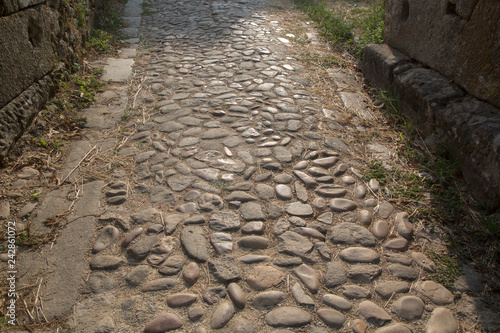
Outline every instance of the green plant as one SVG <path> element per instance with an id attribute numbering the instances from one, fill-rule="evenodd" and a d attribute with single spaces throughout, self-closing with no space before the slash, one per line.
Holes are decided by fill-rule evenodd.
<path id="1" fill-rule="evenodd" d="M 369 171 L 365 174 L 364 179 L 367 182 L 372 179 L 376 179 L 380 184 L 384 185 L 387 181 L 387 174 L 385 169 L 382 163 L 378 161 L 373 161 L 368 165 Z"/>
<path id="2" fill-rule="evenodd" d="M 151 9 L 153 6 L 153 5 L 149 3 L 145 3 L 143 2 L 141 6 L 143 7 L 142 15 L 149 16 L 147 15 L 152 15 L 156 13 L 156 11 Z"/>
<path id="3" fill-rule="evenodd" d="M 93 32 L 93 35 L 87 43 L 87 47 L 88 47 L 92 49 L 101 54 L 104 54 L 109 53 L 113 50 L 113 46 L 112 44 L 113 40 L 113 36 L 110 34 L 102 30 L 98 29 Z"/>
<path id="4" fill-rule="evenodd" d="M 298 7 L 305 11 L 312 20 L 315 21 L 322 37 L 336 45 L 347 45 L 352 43 L 353 37 L 353 25 L 345 19 L 345 15 L 340 11 L 333 12 L 327 9 L 324 3 L 313 0 L 295 0 Z"/>
<path id="5" fill-rule="evenodd" d="M 462 273 L 462 269 L 456 259 L 453 258 L 450 254 L 444 253 L 439 254 L 433 251 L 429 251 L 427 254 L 429 258 L 433 260 L 434 265 L 433 266 L 435 272 L 430 274 L 429 277 L 436 282 L 441 284 L 447 288 L 452 288 L 454 283 Z"/>
<path id="6" fill-rule="evenodd" d="M 361 12 L 355 23 L 356 26 L 361 33 L 355 46 L 355 52 L 362 60 L 366 45 L 371 44 L 381 44 L 384 40 L 384 29 L 385 11 L 384 0 L 378 0 L 372 7 L 365 11 Z"/>

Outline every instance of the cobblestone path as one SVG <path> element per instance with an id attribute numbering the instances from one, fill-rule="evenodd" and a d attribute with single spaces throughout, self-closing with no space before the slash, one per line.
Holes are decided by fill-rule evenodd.
<path id="1" fill-rule="evenodd" d="M 336 110 L 323 111 L 321 99 L 311 95 L 300 63 L 289 55 L 292 36 L 282 36 L 279 22 L 266 12 L 263 1 L 164 0 L 149 2 L 147 9 L 156 13 L 143 17 L 139 31 L 144 47 L 138 49 L 133 79 L 141 84 L 134 89 L 116 88 L 115 95 L 128 95 L 130 109 L 109 116 L 108 121 L 120 121 L 120 134 L 106 142 L 117 162 L 113 167 L 111 183 L 93 182 L 85 192 L 96 205 L 99 199 L 104 210 L 99 213 L 86 257 L 84 284 L 68 322 L 80 332 L 162 332 L 170 330 L 189 332 L 409 332 L 457 332 L 458 325 L 454 293 L 425 277 L 433 270 L 424 252 L 427 240 L 424 232 L 412 223 L 412 219 L 385 199 L 376 180 L 364 182 L 349 145 L 342 141 L 343 126 L 333 121 Z M 77 260 L 76 256 L 60 259 L 67 264 Z M 101 124 L 93 124 L 94 128 L 105 128 L 106 116 Z M 86 221 L 85 212 L 95 214 L 84 207 L 81 219 Z"/>

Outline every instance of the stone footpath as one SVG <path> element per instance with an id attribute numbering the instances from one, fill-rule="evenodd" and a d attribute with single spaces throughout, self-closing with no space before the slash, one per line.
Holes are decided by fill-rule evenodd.
<path id="1" fill-rule="evenodd" d="M 167 0 L 147 2 L 154 15 L 139 17 L 141 2 L 129 2 L 126 12 L 131 48 L 123 51 L 121 58 L 107 60 L 105 80 L 115 81 L 87 113 L 89 120 L 86 138 L 74 145 L 62 174 L 67 183 L 45 195 L 35 211 L 33 226 L 43 231 L 45 219 L 76 204 L 58 241 L 40 253 L 23 255 L 19 260 L 26 282 L 43 273 L 48 275 L 42 288 L 45 318 L 64 317 L 77 332 L 162 332 L 172 330 L 191 332 L 380 332 L 456 332 L 478 321 L 457 310 L 461 291 L 481 292 L 481 287 L 467 285 L 453 292 L 426 278 L 434 269 L 424 253 L 436 240 L 386 199 L 375 179 L 365 182 L 349 146 L 342 140 L 343 126 L 334 121 L 336 110 L 322 110 L 322 101 L 308 93 L 308 81 L 299 62 L 288 56 L 292 43 L 279 31 L 280 23 L 267 13 L 262 0 L 218 1 L 192 1 Z M 75 168 L 87 156 L 108 158 L 107 171 Z M 130 89 L 126 84 L 131 78 L 139 84 Z M 25 167 L 21 175 L 39 172 Z"/>

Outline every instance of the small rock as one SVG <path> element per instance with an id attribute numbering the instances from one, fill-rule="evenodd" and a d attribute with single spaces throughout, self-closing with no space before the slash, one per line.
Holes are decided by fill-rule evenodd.
<path id="1" fill-rule="evenodd" d="M 425 305 L 423 301 L 419 298 L 414 296 L 403 296 L 394 303 L 392 307 L 392 312 L 396 314 L 403 319 L 409 321 L 413 321 L 421 318 L 424 311 Z"/>
<path id="2" fill-rule="evenodd" d="M 233 316 L 235 312 L 234 308 L 231 302 L 225 301 L 220 304 L 216 309 L 212 315 L 210 322 L 210 327 L 213 329 L 218 329 L 222 328 L 230 321 Z"/>
<path id="3" fill-rule="evenodd" d="M 172 288 L 177 284 L 177 280 L 172 278 L 160 278 L 162 279 L 157 279 L 146 283 L 141 289 L 142 292 L 148 292 L 155 291 L 168 290 Z"/>
<path id="4" fill-rule="evenodd" d="M 419 275 L 418 271 L 400 264 L 392 264 L 387 267 L 391 274 L 397 277 L 402 279 L 411 281 L 416 280 L 419 276 Z"/>
<path id="5" fill-rule="evenodd" d="M 331 200 L 329 204 L 332 211 L 337 212 L 341 212 L 352 211 L 356 209 L 357 207 L 356 203 L 347 199 L 335 198 Z"/>
<path id="6" fill-rule="evenodd" d="M 266 314 L 265 319 L 266 323 L 270 326 L 277 327 L 300 327 L 306 325 L 310 323 L 312 318 L 308 312 L 296 307 L 280 307 L 273 310 Z"/>
<path id="7" fill-rule="evenodd" d="M 228 294 L 231 299 L 236 307 L 237 308 L 241 310 L 245 308 L 246 302 L 246 297 L 244 292 L 238 284 L 234 283 L 230 283 L 228 287 Z"/>
<path id="8" fill-rule="evenodd" d="M 341 259 L 350 263 L 378 263 L 380 259 L 379 254 L 373 250 L 361 247 L 352 247 L 342 250 L 339 254 Z"/>
<path id="9" fill-rule="evenodd" d="M 340 329 L 343 325 L 345 321 L 345 316 L 340 312 L 336 310 L 332 309 L 320 309 L 316 311 L 318 316 L 326 325 L 335 329 Z"/>
<path id="10" fill-rule="evenodd" d="M 179 293 L 181 294 L 176 294 L 168 296 L 167 299 L 167 305 L 172 308 L 189 306 L 190 305 L 195 302 L 198 298 L 195 294 L 183 293 Z"/>
<path id="11" fill-rule="evenodd" d="M 396 215 L 397 232 L 403 237 L 410 240 L 413 234 L 413 226 L 409 221 L 409 217 L 408 213 L 404 212 L 401 212 Z"/>
<path id="12" fill-rule="evenodd" d="M 299 283 L 297 283 L 292 286 L 292 294 L 298 304 L 303 305 L 314 306 L 314 300 L 304 292 L 303 288 L 301 287 Z"/>
<path id="13" fill-rule="evenodd" d="M 370 291 L 362 287 L 355 285 L 344 285 L 343 288 L 343 295 L 348 298 L 353 299 L 370 298 L 371 294 Z"/>
<path id="14" fill-rule="evenodd" d="M 380 326 L 384 325 L 387 322 L 391 321 L 392 317 L 384 310 L 380 307 L 374 303 L 370 301 L 364 301 L 359 304 L 358 310 L 361 315 L 370 323 Z"/>
<path id="15" fill-rule="evenodd" d="M 409 243 L 405 238 L 399 237 L 387 241 L 384 245 L 384 248 L 389 250 L 400 251 L 405 251 L 408 249 Z"/>
<path id="16" fill-rule="evenodd" d="M 204 230 L 200 227 L 196 226 L 186 226 L 182 231 L 180 236 L 180 240 L 182 245 L 186 251 L 187 254 L 197 260 L 203 262 L 207 261 L 209 257 L 208 246 L 207 242 L 205 238 L 205 234 Z"/>
<path id="17" fill-rule="evenodd" d="M 318 292 L 319 288 L 319 280 L 317 272 L 312 268 L 306 264 L 302 264 L 294 269 L 293 271 L 294 273 L 299 279 L 307 288 L 310 292 L 314 294 Z"/>
<path id="18" fill-rule="evenodd" d="M 222 257 L 224 258 L 213 259 L 208 261 L 208 265 L 211 273 L 215 276 L 217 280 L 223 283 L 234 281 L 240 279 L 240 273 L 237 265 L 236 265 L 233 257 Z"/>
<path id="19" fill-rule="evenodd" d="M 219 255 L 228 253 L 232 251 L 233 246 L 232 242 L 232 238 L 230 234 L 218 232 L 211 235 L 211 242 L 216 251 Z"/>
<path id="20" fill-rule="evenodd" d="M 410 286 L 407 282 L 399 281 L 388 281 L 390 282 L 386 282 L 378 283 L 375 288 L 375 291 L 381 298 L 386 299 L 392 298 L 394 294 L 399 293 L 405 293 L 409 291 L 410 287 Z"/>
<path id="21" fill-rule="evenodd" d="M 201 319 L 204 316 L 205 312 L 204 308 L 201 306 L 193 306 L 188 309 L 188 318 L 192 321 L 197 321 Z"/>
<path id="22" fill-rule="evenodd" d="M 107 248 L 112 245 L 113 242 L 119 237 L 120 233 L 118 229 L 116 227 L 112 226 L 107 226 L 102 229 L 102 230 L 97 239 L 94 245 L 93 250 L 94 253 L 97 253 Z"/>
<path id="23" fill-rule="evenodd" d="M 246 280 L 249 286 L 253 289 L 259 291 L 267 289 L 280 284 L 285 278 L 285 274 L 279 270 L 273 267 L 269 266 L 264 266 L 260 265 L 253 268 L 253 269 L 247 277 Z"/>
<path id="24" fill-rule="evenodd" d="M 122 265 L 124 264 L 124 260 L 121 258 L 109 255 L 100 255 L 92 258 L 90 262 L 90 268 L 93 270 L 112 270 L 116 269 Z"/>
<path id="25" fill-rule="evenodd" d="M 343 222 L 331 228 L 331 234 L 330 241 L 333 243 L 338 243 L 352 245 L 357 244 L 369 247 L 374 246 L 376 242 L 373 234 L 369 232 L 367 228 L 351 223 L 347 222 Z"/>
<path id="26" fill-rule="evenodd" d="M 393 324 L 376 330 L 375 333 L 412 333 L 412 332 L 409 328 L 402 324 Z"/>
<path id="27" fill-rule="evenodd" d="M 337 286 L 344 284 L 347 280 L 347 275 L 345 270 L 341 264 L 339 263 L 331 262 L 327 264 L 327 268 L 326 273 L 324 278 L 325 284 L 325 286 L 329 288 L 334 288 Z"/>
<path id="28" fill-rule="evenodd" d="M 241 238 L 238 242 L 238 246 L 241 248 L 256 249 L 264 249 L 268 248 L 268 244 L 269 242 L 267 238 L 260 236 L 246 236 Z"/>
<path id="29" fill-rule="evenodd" d="M 185 281 L 188 285 L 193 285 L 199 279 L 200 275 L 200 269 L 198 265 L 194 262 L 191 262 L 187 265 L 186 265 L 184 269 L 182 274 Z"/>
<path id="30" fill-rule="evenodd" d="M 145 333 L 162 333 L 166 331 L 178 329 L 183 326 L 181 319 L 177 315 L 165 312 L 160 314 L 153 320 L 149 322 L 146 326 L 144 330 Z"/>
<path id="31" fill-rule="evenodd" d="M 185 257 L 181 255 L 174 255 L 167 258 L 158 269 L 158 272 L 165 275 L 174 275 L 178 273 L 182 268 L 184 265 L 186 261 Z"/>
<path id="32" fill-rule="evenodd" d="M 430 299 L 434 304 L 439 305 L 444 305 L 451 304 L 454 298 L 452 293 L 442 285 L 433 281 L 425 281 L 417 284 L 416 290 L 421 294 Z"/>
<path id="33" fill-rule="evenodd" d="M 313 210 L 311 206 L 307 204 L 303 204 L 299 202 L 293 202 L 295 203 L 290 203 L 285 206 L 285 209 L 287 213 L 294 216 L 305 217 L 309 217 L 313 215 Z"/>
<path id="34" fill-rule="evenodd" d="M 433 263 L 425 254 L 418 252 L 410 252 L 410 256 L 417 265 L 421 267 L 426 271 L 431 273 L 435 271 L 432 267 Z"/>
<path id="35" fill-rule="evenodd" d="M 352 303 L 345 299 L 339 296 L 332 294 L 324 294 L 322 298 L 323 303 L 329 306 L 338 310 L 345 311 L 350 311 L 352 307 Z"/>
<path id="36" fill-rule="evenodd" d="M 125 279 L 129 285 L 133 286 L 137 286 L 144 282 L 149 274 L 150 270 L 149 266 L 147 265 L 139 265 L 131 270 L 127 275 Z"/>
<path id="37" fill-rule="evenodd" d="M 259 293 L 255 296 L 251 304 L 254 308 L 259 309 L 264 309 L 278 305 L 280 303 L 285 300 L 286 296 L 283 292 L 279 291 L 267 291 Z"/>
<path id="38" fill-rule="evenodd" d="M 451 311 L 445 308 L 439 307 L 432 312 L 430 317 L 426 324 L 426 328 L 425 333 L 456 333 L 458 330 L 458 323 Z"/>

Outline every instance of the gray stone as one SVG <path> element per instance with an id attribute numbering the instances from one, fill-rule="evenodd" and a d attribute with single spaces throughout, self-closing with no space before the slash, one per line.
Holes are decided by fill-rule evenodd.
<path id="1" fill-rule="evenodd" d="M 310 323 L 312 318 L 310 314 L 306 311 L 299 308 L 293 307 L 280 307 L 269 312 L 265 317 L 265 321 L 269 326 L 278 327 L 300 327 L 306 325 Z"/>
<path id="2" fill-rule="evenodd" d="M 124 264 L 124 260 L 121 258 L 115 256 L 107 255 L 99 255 L 94 257 L 93 257 L 90 262 L 90 268 L 93 270 L 112 270 L 116 269 L 122 265 Z"/>
<path id="3" fill-rule="evenodd" d="M 120 233 L 118 229 L 112 226 L 105 226 L 101 231 L 94 245 L 93 250 L 94 253 L 97 253 L 111 246 L 115 240 L 119 237 Z"/>
<path id="4" fill-rule="evenodd" d="M 337 151 L 343 152 L 347 152 L 349 149 L 349 148 L 341 139 L 333 137 L 325 137 L 324 143 L 325 145 L 325 147 L 333 149 Z"/>
<path id="5" fill-rule="evenodd" d="M 297 303 L 301 305 L 312 306 L 315 304 L 313 299 L 305 293 L 303 289 L 299 283 L 295 283 L 291 288 L 292 294 Z"/>
<path id="6" fill-rule="evenodd" d="M 225 200 L 229 202 L 230 201 L 235 201 L 246 202 L 255 201 L 258 199 L 257 198 L 245 192 L 241 191 L 234 191 L 225 197 Z M 262 184 L 258 184 L 257 186 L 260 185 Z"/>
<path id="7" fill-rule="evenodd" d="M 158 279 L 147 282 L 141 289 L 142 292 L 148 292 L 155 291 L 168 290 L 172 288 L 177 284 L 177 280 L 173 278 L 160 278 L 162 279 Z"/>
<path id="8" fill-rule="evenodd" d="M 390 227 L 387 222 L 386 222 L 382 220 L 378 220 L 373 223 L 372 230 L 372 232 L 375 237 L 380 240 L 384 239 L 389 234 L 390 228 Z"/>
<path id="9" fill-rule="evenodd" d="M 324 276 L 325 286 L 328 288 L 334 288 L 347 282 L 347 275 L 345 270 L 343 266 L 339 263 L 333 262 L 331 262 L 327 264 L 325 277 Z"/>
<path id="10" fill-rule="evenodd" d="M 218 255 L 229 253 L 232 251 L 233 246 L 232 242 L 232 238 L 230 234 L 218 232 L 211 235 L 211 242 Z"/>
<path id="11" fill-rule="evenodd" d="M 394 210 L 394 208 L 392 204 L 386 201 L 384 201 L 380 203 L 378 209 L 378 214 L 381 218 L 385 219 L 389 217 L 392 213 Z"/>
<path id="12" fill-rule="evenodd" d="M 260 293 L 255 296 L 251 303 L 253 307 L 260 310 L 265 309 L 276 306 L 277 305 L 282 302 L 286 299 L 286 295 L 283 292 L 279 291 L 266 291 Z"/>
<path id="13" fill-rule="evenodd" d="M 199 279 L 200 275 L 200 269 L 197 263 L 193 262 L 191 262 L 187 265 L 186 265 L 182 273 L 182 275 L 185 281 L 188 285 L 193 285 Z"/>
<path id="14" fill-rule="evenodd" d="M 273 150 L 274 155 L 277 160 L 282 163 L 288 163 L 292 161 L 292 155 L 289 150 L 281 146 L 276 146 Z"/>
<path id="15" fill-rule="evenodd" d="M 428 298 L 436 305 L 444 305 L 451 304 L 454 299 L 453 295 L 450 291 L 440 284 L 433 281 L 424 281 L 419 283 L 418 282 L 416 289 L 419 293 Z"/>
<path id="16" fill-rule="evenodd" d="M 323 197 L 330 198 L 336 198 L 341 197 L 347 194 L 347 190 L 340 186 L 336 185 L 321 185 L 315 189 L 315 192 L 319 195 Z"/>
<path id="17" fill-rule="evenodd" d="M 278 252 L 300 257 L 301 258 L 307 261 L 315 262 L 319 259 L 317 254 L 314 250 L 313 244 L 305 237 L 297 233 L 290 231 L 286 231 L 278 237 Z"/>
<path id="18" fill-rule="evenodd" d="M 307 288 L 310 292 L 314 294 L 318 292 L 320 284 L 318 274 L 314 269 L 309 266 L 305 264 L 302 264 L 294 269 L 293 272 L 299 279 Z"/>
<path id="19" fill-rule="evenodd" d="M 397 232 L 403 237 L 410 240 L 413 234 L 413 226 L 409 221 L 409 217 L 408 213 L 404 212 L 401 212 L 396 215 Z"/>
<path id="20" fill-rule="evenodd" d="M 207 242 L 205 238 L 205 232 L 201 227 L 195 226 L 185 226 L 181 233 L 180 238 L 181 243 L 185 250 L 188 255 L 199 261 L 203 262 L 207 261 L 209 257 L 208 246 Z"/>
<path id="21" fill-rule="evenodd" d="M 403 296 L 396 301 L 392 306 L 392 312 L 396 314 L 403 319 L 409 321 L 413 321 L 421 318 L 424 311 L 425 305 L 423 301 L 419 298 L 415 296 Z"/>
<path id="22" fill-rule="evenodd" d="M 127 254 L 137 260 L 141 260 L 147 257 L 152 248 L 158 241 L 158 236 L 154 235 L 155 236 L 148 236 L 138 240 L 138 241 L 128 247 L 127 252 Z"/>
<path id="23" fill-rule="evenodd" d="M 131 270 L 127 275 L 125 279 L 129 285 L 133 286 L 137 286 L 144 282 L 149 274 L 150 270 L 149 266 L 147 265 L 139 265 Z"/>
<path id="24" fill-rule="evenodd" d="M 247 203 L 242 204 L 240 208 L 240 212 L 244 220 L 249 221 L 257 221 L 255 220 L 265 221 L 266 218 L 263 212 L 262 213 L 262 208 L 260 204 L 255 203 L 251 202 L 247 202 Z"/>
<path id="25" fill-rule="evenodd" d="M 360 265 L 355 265 L 350 268 L 348 272 L 348 276 L 351 281 L 357 283 L 362 284 L 366 284 L 371 283 L 374 278 L 378 277 L 382 273 L 382 269 L 378 266 L 374 265 L 368 265 L 358 264 Z"/>
<path id="26" fill-rule="evenodd" d="M 237 280 L 241 278 L 239 269 L 238 268 L 233 257 L 226 257 L 222 258 L 214 259 L 208 261 L 208 265 L 211 273 L 216 277 L 216 279 L 222 283 L 231 282 Z"/>
<path id="27" fill-rule="evenodd" d="M 392 298 L 394 294 L 401 293 L 405 293 L 409 291 L 410 287 L 410 286 L 407 282 L 399 281 L 387 281 L 389 282 L 384 282 L 378 283 L 375 287 L 375 291 L 381 298 L 386 299 Z"/>
<path id="28" fill-rule="evenodd" d="M 375 245 L 375 239 L 372 233 L 371 233 L 364 227 L 351 223 L 347 222 L 343 222 L 331 228 L 330 239 L 331 242 L 336 244 L 336 243 L 352 245 L 358 244 L 364 246 L 371 247 Z"/>
<path id="29" fill-rule="evenodd" d="M 234 231 L 239 230 L 241 224 L 240 219 L 238 215 L 232 212 L 217 212 L 212 214 L 210 218 L 209 223 L 210 229 L 217 231 Z"/>
<path id="30" fill-rule="evenodd" d="M 263 200 L 268 201 L 275 198 L 275 194 L 274 190 L 271 186 L 264 184 L 258 184 L 255 186 L 255 190 L 260 199 Z"/>
<path id="31" fill-rule="evenodd" d="M 388 322 L 392 320 L 392 317 L 384 310 L 380 307 L 374 303 L 370 301 L 364 301 L 359 304 L 358 309 L 359 313 L 370 323 L 381 326 Z"/>
<path id="32" fill-rule="evenodd" d="M 314 212 L 311 206 L 307 204 L 303 204 L 299 202 L 294 202 L 286 205 L 285 208 L 286 212 L 291 215 L 302 217 L 308 217 L 312 216 Z"/>
<path id="33" fill-rule="evenodd" d="M 419 272 L 409 267 L 399 264 L 395 263 L 397 264 L 392 264 L 387 267 L 390 273 L 396 277 L 406 280 L 412 281 L 417 279 L 419 276 Z"/>
<path id="34" fill-rule="evenodd" d="M 337 212 L 341 212 L 352 211 L 356 209 L 357 207 L 356 202 L 355 204 L 352 200 L 336 198 L 331 200 L 329 204 L 332 211 Z"/>
<path id="35" fill-rule="evenodd" d="M 268 248 L 269 244 L 269 240 L 267 238 L 260 236 L 245 236 L 239 239 L 238 241 L 238 245 L 240 248 L 255 249 L 264 249 Z"/>
<path id="36" fill-rule="evenodd" d="M 351 247 L 340 251 L 339 255 L 341 259 L 350 263 L 378 263 L 380 259 L 379 254 L 373 250 L 361 247 Z"/>
<path id="37" fill-rule="evenodd" d="M 204 308 L 201 306 L 195 305 L 197 306 L 193 306 L 188 309 L 188 316 L 189 320 L 193 321 L 197 321 L 199 320 L 204 316 L 205 312 Z"/>
<path id="38" fill-rule="evenodd" d="M 394 325 L 389 325 L 378 329 L 374 332 L 376 333 L 410 333 L 412 332 L 409 328 L 402 324 L 392 324 Z"/>
<path id="39" fill-rule="evenodd" d="M 410 252 L 410 256 L 415 263 L 426 271 L 431 273 L 435 271 L 432 267 L 433 263 L 431 259 L 428 258 L 425 254 L 418 252 L 412 252 L 414 251 Z"/>
<path id="40" fill-rule="evenodd" d="M 158 269 L 159 273 L 166 275 L 175 275 L 181 270 L 184 265 L 186 261 L 185 257 L 181 255 L 172 255 L 166 259 Z"/>
<path id="41" fill-rule="evenodd" d="M 344 285 L 343 288 L 343 295 L 348 298 L 353 299 L 371 298 L 371 294 L 370 291 L 364 288 L 357 285 Z"/>
<path id="42" fill-rule="evenodd" d="M 426 328 L 425 333 L 456 333 L 458 330 L 458 323 L 453 314 L 450 310 L 442 307 L 437 307 L 439 308 L 434 309 L 429 319 L 426 324 Z"/>
<path id="43" fill-rule="evenodd" d="M 384 256 L 387 262 L 397 263 L 400 264 L 408 266 L 410 266 L 412 262 L 412 259 L 405 255 L 396 253 L 385 253 Z"/>
<path id="44" fill-rule="evenodd" d="M 408 240 L 407 240 L 403 238 L 399 237 L 397 238 L 391 239 L 386 242 L 383 247 L 388 250 L 399 251 L 406 251 L 408 248 L 409 244 Z"/>
<path id="45" fill-rule="evenodd" d="M 352 303 L 345 299 L 340 296 L 339 296 L 332 294 L 327 294 L 323 295 L 322 300 L 324 304 L 341 311 L 350 311 L 352 307 Z"/>
<path id="46" fill-rule="evenodd" d="M 165 229 L 165 234 L 169 235 L 170 234 L 174 232 L 179 224 L 184 220 L 184 216 L 181 214 L 173 214 L 169 215 L 163 216 L 164 225 Z"/>
<path id="47" fill-rule="evenodd" d="M 330 309 L 320 309 L 316 312 L 318 316 L 327 326 L 328 326 L 335 329 L 339 329 L 344 325 L 345 321 L 345 316 L 340 312 L 336 310 Z"/>
<path id="48" fill-rule="evenodd" d="M 261 291 L 279 285 L 285 278 L 285 274 L 281 271 L 275 268 L 270 266 L 259 265 L 255 266 L 246 278 L 247 284 L 254 290 Z"/>
<path id="49" fill-rule="evenodd" d="M 303 182 L 306 187 L 311 188 L 316 188 L 318 184 L 316 180 L 312 177 L 303 172 L 298 170 L 293 170 L 294 174 Z"/>

